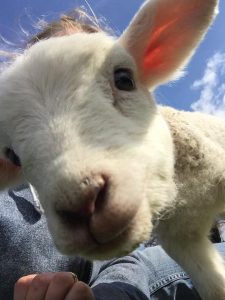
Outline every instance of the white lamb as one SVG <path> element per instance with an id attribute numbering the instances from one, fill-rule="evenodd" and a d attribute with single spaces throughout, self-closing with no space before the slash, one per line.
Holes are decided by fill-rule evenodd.
<path id="1" fill-rule="evenodd" d="M 31 183 L 37 191 L 55 243 L 59 250 L 67 254 L 79 254 L 91 258 L 103 258 L 121 255 L 130 251 L 141 242 L 148 239 L 154 223 L 163 247 L 190 275 L 203 300 L 225 300 L 225 270 L 222 259 L 208 240 L 207 235 L 215 215 L 224 210 L 225 176 L 225 121 L 198 113 L 181 112 L 170 108 L 157 106 L 148 90 L 173 78 L 187 62 L 217 12 L 217 0 L 147 0 L 127 29 L 117 41 L 102 32 L 94 33 L 78 32 L 65 36 L 55 37 L 38 42 L 29 49 L 0 75 L 0 171 L 2 188 L 25 180 Z"/>

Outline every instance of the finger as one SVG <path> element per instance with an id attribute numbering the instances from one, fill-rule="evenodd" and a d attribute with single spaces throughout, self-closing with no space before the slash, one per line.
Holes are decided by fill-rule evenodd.
<path id="1" fill-rule="evenodd" d="M 74 283 L 75 283 L 77 279 L 74 274 L 73 274 L 69 272 L 61 272 L 59 273 L 55 273 L 54 277 L 53 277 L 49 286 L 47 292 L 45 296 L 45 300 L 50 300 L 54 299 L 55 300 L 64 300 L 64 299 L 69 291 L 72 287 Z"/>
<path id="2" fill-rule="evenodd" d="M 55 274 L 56 273 L 43 273 L 35 276 L 32 281 L 27 292 L 26 298 L 23 299 L 26 300 L 41 300 L 45 299 L 45 294 L 46 296 L 47 291 L 52 279 L 54 278 Z"/>
<path id="3" fill-rule="evenodd" d="M 90 287 L 83 282 L 79 281 L 75 283 L 74 284 L 67 295 L 65 299 L 66 300 L 95 300 L 95 298 L 92 291 Z"/>
<path id="4" fill-rule="evenodd" d="M 36 275 L 37 274 L 33 274 L 31 275 L 25 276 L 20 278 L 16 283 L 14 287 L 14 300 L 25 300 L 26 298 L 27 293 L 31 283 L 33 279 Z"/>

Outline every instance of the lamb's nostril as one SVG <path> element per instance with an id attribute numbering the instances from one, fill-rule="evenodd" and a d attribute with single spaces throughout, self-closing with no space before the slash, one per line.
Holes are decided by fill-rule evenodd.
<path id="1" fill-rule="evenodd" d="M 104 200 L 103 194 L 105 194 L 106 184 L 106 179 L 101 176 L 100 177 L 94 178 L 85 178 L 81 185 L 82 187 L 82 204 L 79 209 L 79 213 L 86 216 L 91 215 L 95 212 L 96 208 L 96 205 L 99 205 L 99 202 L 105 201 Z"/>
<path id="2" fill-rule="evenodd" d="M 97 178 L 86 178 L 81 182 L 80 186 L 80 190 L 73 199 L 69 199 L 70 203 L 74 203 L 69 207 L 63 208 L 56 208 L 56 212 L 63 222 L 69 224 L 74 225 L 78 225 L 83 223 L 87 223 L 96 210 L 99 210 L 105 200 L 106 190 L 106 185 L 107 187 L 106 180 L 102 176 Z"/>
<path id="3" fill-rule="evenodd" d="M 104 184 L 99 191 L 95 201 L 95 211 L 100 211 L 104 205 L 106 201 L 108 188 L 109 188 L 108 183 L 105 179 Z"/>

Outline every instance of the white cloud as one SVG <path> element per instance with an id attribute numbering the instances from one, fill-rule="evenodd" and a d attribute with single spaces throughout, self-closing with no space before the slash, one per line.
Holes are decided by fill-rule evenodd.
<path id="1" fill-rule="evenodd" d="M 200 111 L 222 117 L 225 117 L 225 53 L 218 52 L 209 59 L 206 66 L 203 76 L 201 79 L 195 81 L 191 86 L 192 89 L 200 90 L 200 96 L 198 100 L 191 105 L 191 108 L 196 111 Z"/>

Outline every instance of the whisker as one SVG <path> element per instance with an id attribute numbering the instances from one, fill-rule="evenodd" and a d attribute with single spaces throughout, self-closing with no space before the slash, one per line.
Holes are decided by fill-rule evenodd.
<path id="1" fill-rule="evenodd" d="M 100 25 L 98 21 L 98 19 L 94 11 L 91 6 L 87 0 L 83 0 L 86 4 L 91 12 L 93 16 L 95 21 L 95 25 L 97 25 L 97 27 L 100 27 Z"/>

